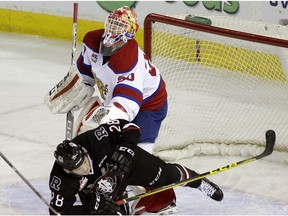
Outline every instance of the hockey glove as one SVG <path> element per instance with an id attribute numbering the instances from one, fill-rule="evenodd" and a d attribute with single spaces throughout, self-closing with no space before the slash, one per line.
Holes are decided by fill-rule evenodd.
<path id="1" fill-rule="evenodd" d="M 117 145 L 116 150 L 113 154 L 111 158 L 114 163 L 113 166 L 112 171 L 115 176 L 129 173 L 132 161 L 132 159 L 134 156 L 134 146 L 130 144 L 126 143 L 122 143 L 119 145 Z"/>
<path id="2" fill-rule="evenodd" d="M 53 114 L 60 113 L 66 113 L 72 110 L 76 111 L 85 106 L 85 104 L 89 101 L 92 96 L 94 92 L 94 88 L 88 83 L 84 83 L 83 77 L 78 71 L 77 66 L 72 65 L 67 75 L 56 85 L 49 92 L 49 93 L 44 96 L 44 101 L 47 105 Z"/>
<path id="3" fill-rule="evenodd" d="M 90 214 L 99 215 L 117 215 L 120 211 L 120 207 L 115 201 L 108 197 L 103 195 L 104 194 L 93 194 L 92 199 L 92 200 L 89 205 L 89 208 Z"/>
<path id="4" fill-rule="evenodd" d="M 122 132 L 121 141 L 126 142 L 133 145 L 137 145 L 139 138 L 141 135 L 140 129 L 136 124 L 129 122 L 123 126 Z"/>

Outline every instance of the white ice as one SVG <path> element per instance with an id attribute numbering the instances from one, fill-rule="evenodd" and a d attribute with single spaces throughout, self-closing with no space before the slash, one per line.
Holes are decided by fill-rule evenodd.
<path id="1" fill-rule="evenodd" d="M 0 37 L 0 145 L 0 150 L 45 199 L 49 201 L 50 195 L 48 185 L 48 178 L 53 162 L 53 152 L 56 145 L 65 138 L 65 115 L 53 115 L 44 104 L 43 97 L 68 71 L 71 58 L 71 44 L 66 41 L 58 41 L 34 36 L 11 34 L 1 32 Z M 176 188 L 178 213 L 180 215 L 288 215 L 288 168 L 284 165 L 275 163 L 265 160 L 260 160 L 214 175 L 209 178 L 215 182 L 223 188 L 225 196 L 223 202 L 216 202 L 208 199 L 197 190 L 186 188 Z M 47 207 L 4 160 L 0 159 L 0 215 L 48 215 Z M 201 173 L 244 159 L 232 157 L 197 157 L 184 159 L 179 162 Z M 78 50 L 82 48 L 79 43 Z"/>

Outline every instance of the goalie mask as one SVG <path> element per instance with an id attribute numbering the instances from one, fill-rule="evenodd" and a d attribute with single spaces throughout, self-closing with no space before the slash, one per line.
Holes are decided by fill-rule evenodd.
<path id="1" fill-rule="evenodd" d="M 101 53 L 105 56 L 110 56 L 113 54 L 126 44 L 130 39 L 134 38 L 139 26 L 138 24 L 137 15 L 134 11 L 127 6 L 125 6 L 115 10 L 109 14 L 105 22 L 105 31 L 103 35 L 102 41 L 100 45 L 100 53 Z"/>
<path id="2" fill-rule="evenodd" d="M 57 147 L 55 152 L 54 153 L 54 157 L 56 158 L 56 162 L 65 169 L 69 171 L 75 170 L 76 169 L 80 167 L 84 161 L 87 154 L 87 152 L 85 149 L 78 145 L 68 140 L 64 140 L 62 144 L 61 142 Z"/>

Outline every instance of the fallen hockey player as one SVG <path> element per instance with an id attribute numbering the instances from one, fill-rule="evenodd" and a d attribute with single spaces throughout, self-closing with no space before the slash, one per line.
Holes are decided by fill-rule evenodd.
<path id="1" fill-rule="evenodd" d="M 174 164 L 166 163 L 159 158 L 150 154 L 136 145 L 140 134 L 139 126 L 125 120 L 114 120 L 77 136 L 70 141 L 66 140 L 58 145 L 54 154 L 56 160 L 52 169 L 49 182 L 49 186 L 51 191 L 51 199 L 50 204 L 55 210 L 64 215 L 71 214 L 75 215 L 112 214 L 145 214 L 141 209 L 145 210 L 145 206 L 135 209 L 137 205 L 137 199 L 130 208 L 126 205 L 118 206 L 115 201 L 122 199 L 125 194 L 125 190 L 128 185 L 134 185 L 152 189 L 193 177 L 199 175 L 194 171 L 189 169 L 179 164 Z M 220 201 L 223 199 L 223 192 L 218 186 L 207 179 L 203 178 L 184 185 L 187 187 L 198 189 L 213 200 Z M 161 209 L 156 202 L 151 203 L 147 201 L 151 205 L 150 209 Z M 81 203 L 77 204 L 75 199 L 78 193 Z M 141 199 L 149 200 L 149 196 Z M 54 214 L 51 210 L 49 214 Z"/>

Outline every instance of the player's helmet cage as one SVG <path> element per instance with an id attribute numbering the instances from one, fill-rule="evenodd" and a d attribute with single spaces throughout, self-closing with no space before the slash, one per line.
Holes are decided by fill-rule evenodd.
<path id="1" fill-rule="evenodd" d="M 63 142 L 58 145 L 54 153 L 54 157 L 56 158 L 56 162 L 65 169 L 69 171 L 76 169 L 81 166 L 84 161 L 86 154 L 87 156 L 87 152 L 85 149 L 78 145 L 68 140 L 64 140 Z"/>
<path id="2" fill-rule="evenodd" d="M 103 42 L 104 46 L 108 47 L 113 45 L 121 41 L 125 43 L 129 40 L 133 38 L 134 38 L 139 26 L 138 24 L 137 15 L 134 11 L 127 6 L 125 6 L 115 10 L 109 14 L 106 20 L 104 25 L 105 27 L 105 32 L 103 36 L 104 37 Z"/>

